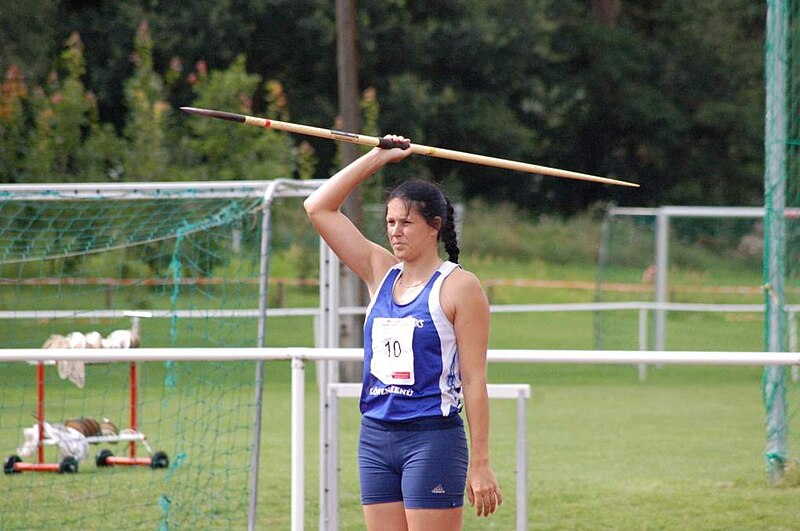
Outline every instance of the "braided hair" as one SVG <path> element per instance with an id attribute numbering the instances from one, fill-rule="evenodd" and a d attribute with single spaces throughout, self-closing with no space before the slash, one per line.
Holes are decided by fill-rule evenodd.
<path id="1" fill-rule="evenodd" d="M 399 199 L 410 205 L 415 206 L 425 220 L 428 225 L 438 229 L 438 239 L 444 243 L 445 249 L 451 262 L 458 263 L 460 251 L 458 245 L 454 217 L 454 208 L 439 186 L 431 182 L 420 180 L 410 180 L 401 184 L 389 193 L 387 203 L 393 199 Z M 440 223 L 435 220 L 438 216 Z"/>

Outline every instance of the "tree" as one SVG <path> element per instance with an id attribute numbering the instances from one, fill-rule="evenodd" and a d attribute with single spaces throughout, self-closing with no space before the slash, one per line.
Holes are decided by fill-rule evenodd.
<path id="1" fill-rule="evenodd" d="M 31 142 L 31 149 L 26 158 L 26 182 L 51 182 L 55 176 L 71 176 L 80 178 L 84 168 L 80 164 L 80 152 L 92 119 L 95 102 L 86 91 L 81 79 L 85 72 L 84 49 L 82 41 L 77 33 L 73 33 L 65 43 L 66 47 L 61 56 L 61 62 L 66 75 L 63 81 L 55 70 L 50 75 L 47 90 L 37 90 L 32 100 L 32 105 L 35 115 L 35 128 Z"/>
<path id="2" fill-rule="evenodd" d="M 287 133 L 273 130 L 238 126 L 231 123 L 192 117 L 189 123 L 191 134 L 190 146 L 200 165 L 196 166 L 197 178 L 223 180 L 248 179 L 262 180 L 291 177 L 294 171 L 293 162 L 293 145 Z M 228 110 L 245 114 L 253 114 L 254 97 L 262 83 L 260 76 L 246 73 L 244 56 L 239 56 L 228 69 L 208 72 L 202 62 L 193 82 L 197 96 L 193 103 L 197 107 Z M 267 105 L 271 116 L 276 119 L 289 120 L 288 105 L 283 87 L 279 82 L 271 81 L 264 84 Z"/>
<path id="3" fill-rule="evenodd" d="M 16 65 L 12 65 L 5 73 L 5 78 L 0 89 L 0 182 L 5 183 L 20 182 L 23 173 L 25 156 L 28 149 L 27 128 L 24 104 L 28 96 L 28 90 L 21 71 Z"/>
<path id="4" fill-rule="evenodd" d="M 163 180 L 168 160 L 165 139 L 166 118 L 170 108 L 169 104 L 163 99 L 163 80 L 154 70 L 152 54 L 153 42 L 147 21 L 141 21 L 135 40 L 135 50 L 132 57 L 135 67 L 134 75 L 125 82 L 125 98 L 129 111 L 126 118 L 125 135 L 128 145 L 124 166 L 125 179 L 137 181 Z"/>
<path id="5" fill-rule="evenodd" d="M 0 0 L 0 62 L 0 71 L 5 72 L 14 65 L 26 75 L 29 81 L 35 84 L 44 79 L 51 69 L 53 60 L 60 48 L 60 42 L 64 37 L 58 34 L 58 3 L 51 0 Z"/>
<path id="6" fill-rule="evenodd" d="M 359 28 L 360 86 L 373 87 L 381 106 L 378 134 L 391 131 L 410 136 L 414 141 L 635 181 L 643 185 L 640 191 L 514 173 L 420 157 L 386 171 L 386 185 L 411 175 L 441 179 L 468 198 L 480 195 L 491 201 L 513 201 L 529 212 L 575 213 L 600 200 L 627 204 L 758 204 L 762 193 L 764 3 L 736 0 L 647 2 L 643 0 L 439 0 L 387 0 L 383 2 L 355 2 Z M 243 56 L 244 73 L 279 82 L 291 99 L 293 121 L 331 127 L 337 114 L 334 9 L 328 0 L 196 0 L 189 9 L 177 2 L 81 2 L 61 0 L 48 9 L 41 0 L 19 4 L 0 1 L 0 22 L 9 12 L 30 20 L 39 5 L 47 18 L 56 10 L 55 29 L 44 28 L 45 45 L 9 27 L 0 62 L 16 53 L 30 94 L 23 99 L 23 115 L 29 127 L 35 123 L 32 113 L 47 106 L 35 95 L 55 93 L 45 78 L 47 59 L 59 56 L 62 40 L 78 30 L 87 50 L 85 86 L 96 98 L 96 113 L 104 127 L 110 123 L 132 143 L 136 132 L 128 127 L 145 115 L 127 88 L 134 77 L 142 84 L 141 67 L 131 63 L 138 22 L 148 20 L 151 38 L 151 71 L 163 84 L 156 100 L 169 105 L 159 117 L 162 139 L 180 166 L 192 157 L 181 140 L 191 126 L 188 120 L 171 120 L 171 109 L 191 103 L 197 94 L 182 66 L 204 61 L 210 71 L 225 71 Z M 334 170 L 336 149 L 330 141 L 307 139 L 318 161 L 316 177 L 324 177 Z M 93 160 L 100 175 L 120 176 L 107 129 L 103 140 L 97 140 L 107 153 Z M 260 82 L 251 96 L 253 114 L 268 113 L 268 87 Z M 89 125 L 88 145 L 99 129 Z M 67 165 L 84 164 L 78 156 Z"/>
<path id="7" fill-rule="evenodd" d="M 554 132 L 564 138 L 560 162 L 570 161 L 590 173 L 610 174 L 643 184 L 639 194 L 614 189 L 610 197 L 627 204 L 652 205 L 676 203 L 745 205 L 758 203 L 761 193 L 761 159 L 763 128 L 762 51 L 763 6 L 742 0 L 727 2 L 670 2 L 654 6 L 644 2 L 624 2 L 616 27 L 593 23 L 578 2 L 564 2 L 560 16 L 573 22 L 567 25 L 559 47 L 570 59 L 553 72 L 572 83 L 575 90 L 585 95 L 583 105 L 573 107 L 565 126 Z M 553 190 L 562 209 L 572 212 L 601 197 L 597 188 L 575 194 L 562 186 Z"/>

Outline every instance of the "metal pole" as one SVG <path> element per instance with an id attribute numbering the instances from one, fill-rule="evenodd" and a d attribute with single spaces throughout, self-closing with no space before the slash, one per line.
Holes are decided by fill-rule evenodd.
<path id="1" fill-rule="evenodd" d="M 329 410 L 331 406 L 327 391 L 328 385 L 328 367 L 332 362 L 321 360 L 316 363 L 319 398 L 319 520 L 318 526 L 320 530 L 329 529 L 329 516 L 328 512 L 329 494 L 328 462 L 330 458 L 329 435 Z M 331 347 L 328 343 L 330 320 L 327 315 L 331 310 L 329 299 L 328 256 L 329 249 L 321 238 L 319 244 L 319 298 L 320 302 L 316 343 L 315 347 Z"/>
<path id="2" fill-rule="evenodd" d="M 260 444 L 262 424 L 263 396 L 264 360 L 257 360 L 255 366 L 255 400 L 251 457 L 251 465 L 249 485 L 248 518 L 248 530 L 252 531 L 256 530 L 260 455 Z M 276 185 L 272 183 L 266 189 L 263 202 L 260 251 L 259 292 L 259 307 L 257 347 L 262 348 L 266 346 L 266 337 L 268 294 L 269 262 L 269 256 L 271 233 L 271 206 Z"/>
<path id="3" fill-rule="evenodd" d="M 765 346 L 767 351 L 778 352 L 785 350 L 786 330 L 784 279 L 786 236 L 785 218 L 787 113 L 786 100 L 787 79 L 786 66 L 787 32 L 788 17 L 784 0 L 769 0 L 767 4 L 767 28 L 765 68 L 766 72 L 765 167 L 764 186 L 765 196 L 764 275 L 765 297 Z M 787 444 L 786 369 L 781 366 L 767 366 L 765 370 L 763 395 L 767 412 L 767 437 L 765 453 L 770 483 L 774 484 L 782 480 L 784 467 L 788 454 Z"/>
<path id="4" fill-rule="evenodd" d="M 520 387 L 517 397 L 517 434 L 518 438 L 517 451 L 517 491 L 516 496 L 517 508 L 516 531 L 523 531 L 527 530 L 527 454 L 526 423 L 526 394 L 524 389 Z"/>
<path id="5" fill-rule="evenodd" d="M 669 218 L 663 208 L 658 208 L 656 216 L 656 260 L 655 283 L 655 299 L 658 304 L 663 304 L 667 302 L 668 262 L 669 222 Z M 666 318 L 666 310 L 658 308 L 655 313 L 655 327 L 654 350 L 665 350 Z"/>
<path id="6" fill-rule="evenodd" d="M 291 531 L 303 531 L 304 527 L 305 505 L 305 485 L 304 481 L 305 465 L 305 456 L 304 452 L 305 446 L 305 376 L 304 369 L 305 365 L 303 359 L 293 358 L 291 363 L 292 371 L 291 440 Z"/>
<path id="7" fill-rule="evenodd" d="M 797 329 L 797 312 L 793 311 L 789 311 L 788 314 L 789 338 L 789 352 L 796 352 L 798 344 Z M 800 367 L 794 366 L 791 369 L 792 381 L 797 382 L 800 378 Z"/>
<path id="8" fill-rule="evenodd" d="M 639 326 L 638 335 L 639 351 L 647 351 L 648 331 L 647 329 L 648 325 L 648 312 L 646 308 L 641 308 L 639 311 Z M 643 383 L 646 379 L 647 373 L 647 364 L 639 364 L 639 381 Z"/>
<path id="9" fill-rule="evenodd" d="M 328 322 L 328 327 L 327 347 L 332 348 L 340 347 L 340 334 L 341 322 L 339 311 L 341 305 L 340 296 L 343 292 L 339 285 L 342 279 L 340 275 L 341 263 L 337 256 L 325 245 L 328 284 L 327 289 L 328 310 L 327 314 Z M 326 507 L 328 520 L 333 523 L 338 521 L 338 500 L 337 483 L 338 457 L 332 454 L 329 447 L 326 462 L 320 466 L 325 469 L 327 497 Z M 339 369 L 342 362 L 330 361 L 327 365 L 327 383 L 339 383 Z M 338 437 L 338 428 L 334 425 L 327 425 L 326 442 Z M 320 389 L 321 394 L 328 395 L 325 389 Z M 329 527 L 326 529 L 336 529 L 336 527 Z"/>
<path id="10" fill-rule="evenodd" d="M 323 528 L 324 531 L 331 531 L 339 529 L 339 509 L 338 505 L 339 495 L 339 450 L 338 437 L 334 432 L 329 440 L 330 444 L 329 479 L 330 477 L 330 498 L 328 527 Z M 338 398 L 331 387 L 328 387 L 325 393 L 329 401 L 329 426 L 332 428 L 330 432 L 338 431 L 339 421 L 339 417 Z"/>
<path id="11" fill-rule="evenodd" d="M 601 223 L 600 232 L 600 238 L 598 254 L 598 261 L 595 296 L 595 302 L 602 302 L 603 296 L 602 291 L 605 278 L 605 274 L 610 234 L 610 225 L 613 214 L 612 210 L 607 210 Z M 601 349 L 603 340 L 602 313 L 596 310 L 593 315 L 594 333 L 594 341 L 595 349 Z"/>

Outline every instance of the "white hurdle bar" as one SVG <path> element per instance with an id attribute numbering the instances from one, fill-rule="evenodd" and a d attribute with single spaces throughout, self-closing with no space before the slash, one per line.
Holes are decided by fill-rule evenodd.
<path id="1" fill-rule="evenodd" d="M 516 531 L 527 531 L 527 475 L 526 400 L 530 398 L 530 384 L 487 384 L 489 399 L 517 399 L 517 405 L 516 494 Z M 338 437 L 333 436 L 328 442 L 329 446 L 328 462 L 319 464 L 321 469 L 324 465 L 328 469 L 327 504 L 328 513 L 324 527 L 325 531 L 339 531 L 339 450 Z M 330 383 L 328 387 L 328 421 L 332 434 L 338 433 L 338 398 L 359 398 L 361 393 L 361 383 Z"/>

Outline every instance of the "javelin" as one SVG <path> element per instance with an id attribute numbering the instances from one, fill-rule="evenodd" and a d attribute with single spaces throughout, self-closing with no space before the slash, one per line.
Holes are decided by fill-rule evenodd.
<path id="1" fill-rule="evenodd" d="M 375 147 L 411 149 L 413 153 L 423 155 L 500 168 L 550 176 L 632 187 L 640 187 L 637 184 L 614 179 L 549 167 L 458 151 L 411 143 L 397 143 L 388 139 L 274 120 L 221 111 L 181 106 L 180 110 L 187 113 L 210 117 L 305 135 Z"/>

